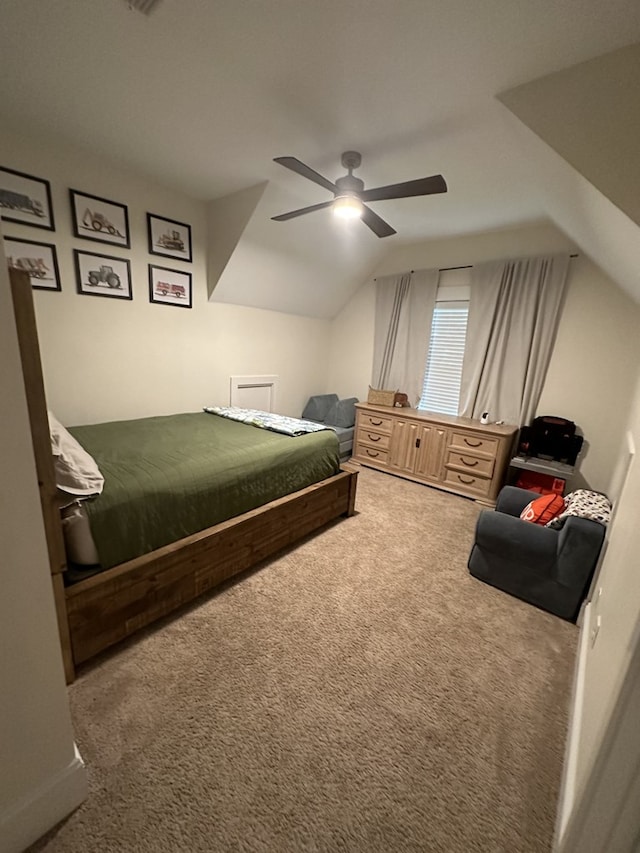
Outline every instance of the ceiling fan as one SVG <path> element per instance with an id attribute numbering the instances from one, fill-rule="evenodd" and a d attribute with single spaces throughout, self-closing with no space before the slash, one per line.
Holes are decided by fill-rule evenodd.
<path id="1" fill-rule="evenodd" d="M 274 161 L 332 192 L 335 197 L 331 200 L 272 217 L 276 221 L 284 221 L 325 208 L 332 207 L 336 215 L 346 218 L 360 218 L 380 238 L 396 234 L 395 230 L 367 206 L 365 202 L 412 197 L 447 192 L 447 185 L 442 174 L 365 190 L 363 181 L 351 173 L 361 165 L 361 153 L 354 151 L 347 151 L 342 154 L 341 163 L 348 171 L 347 175 L 338 179 L 333 183 L 294 157 L 277 157 Z"/>

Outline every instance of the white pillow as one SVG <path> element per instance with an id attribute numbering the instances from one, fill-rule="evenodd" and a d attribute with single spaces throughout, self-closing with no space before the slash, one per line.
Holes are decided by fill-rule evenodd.
<path id="1" fill-rule="evenodd" d="M 52 452 L 54 459 L 55 478 L 58 489 L 73 495 L 84 497 L 100 494 L 103 489 L 104 479 L 93 457 L 85 451 L 73 436 L 59 422 L 52 413 L 48 412 Z"/>

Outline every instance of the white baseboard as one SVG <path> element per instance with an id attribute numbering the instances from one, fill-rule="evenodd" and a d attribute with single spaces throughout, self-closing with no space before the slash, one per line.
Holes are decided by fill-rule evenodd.
<path id="1" fill-rule="evenodd" d="M 67 767 L 45 782 L 38 788 L 0 815 L 0 853 L 20 853 L 71 813 L 86 799 L 88 792 L 86 772 L 84 764 L 76 746 L 74 757 Z"/>
<path id="2" fill-rule="evenodd" d="M 575 804 L 577 763 L 579 743 L 582 724 L 582 714 L 584 697 L 586 664 L 593 612 L 593 605 L 590 601 L 582 611 L 581 631 L 577 658 L 575 668 L 574 678 L 563 769 L 563 774 L 559 798 L 553 850 L 559 847 L 566 828 L 568 820 Z"/>

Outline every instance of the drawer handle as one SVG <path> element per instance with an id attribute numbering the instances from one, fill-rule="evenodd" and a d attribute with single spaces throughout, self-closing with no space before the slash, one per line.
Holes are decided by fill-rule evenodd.
<path id="1" fill-rule="evenodd" d="M 381 440 L 381 436 L 378 436 L 372 435 L 369 433 L 367 433 L 369 440 L 371 440 L 373 442 L 377 442 Z"/>
<path id="2" fill-rule="evenodd" d="M 465 479 L 462 475 L 458 474 L 458 480 L 464 484 L 469 485 L 473 484 L 477 481 L 476 480 L 475 478 Z"/>
<path id="3" fill-rule="evenodd" d="M 460 460 L 462 464 L 468 467 L 474 467 L 478 465 L 479 464 L 479 460 L 474 460 L 470 462 L 466 461 L 464 457 L 460 456 Z"/>
<path id="4" fill-rule="evenodd" d="M 371 417 L 369 418 L 371 425 L 380 426 L 383 424 L 383 420 L 375 420 Z"/>
<path id="5" fill-rule="evenodd" d="M 368 447 L 366 450 L 368 456 L 375 458 L 379 457 L 379 452 L 370 450 Z"/>
<path id="6" fill-rule="evenodd" d="M 482 440 L 481 440 L 476 443 L 472 442 L 472 441 L 465 437 L 464 438 L 464 443 L 471 447 L 477 448 L 478 447 L 482 446 L 483 442 Z"/>

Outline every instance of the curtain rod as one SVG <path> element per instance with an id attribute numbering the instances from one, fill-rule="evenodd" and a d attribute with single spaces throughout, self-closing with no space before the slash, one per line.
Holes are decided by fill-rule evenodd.
<path id="1" fill-rule="evenodd" d="M 451 271 L 455 270 L 473 268 L 474 264 L 455 266 L 444 268 L 439 268 L 438 270 L 439 272 L 446 271 Z M 573 253 L 568 256 L 572 259 L 577 257 L 580 255 L 577 253 Z M 416 270 L 410 270 L 409 273 L 414 274 Z M 373 280 L 374 281 L 378 280 L 375 277 Z"/>
<path id="2" fill-rule="evenodd" d="M 462 269 L 473 268 L 473 263 L 468 265 L 455 266 L 444 268 L 439 268 L 440 272 L 444 271 L 448 271 Z M 570 258 L 574 258 L 578 257 L 578 253 L 574 253 L 569 255 Z M 410 273 L 415 273 L 415 270 L 411 270 Z"/>

